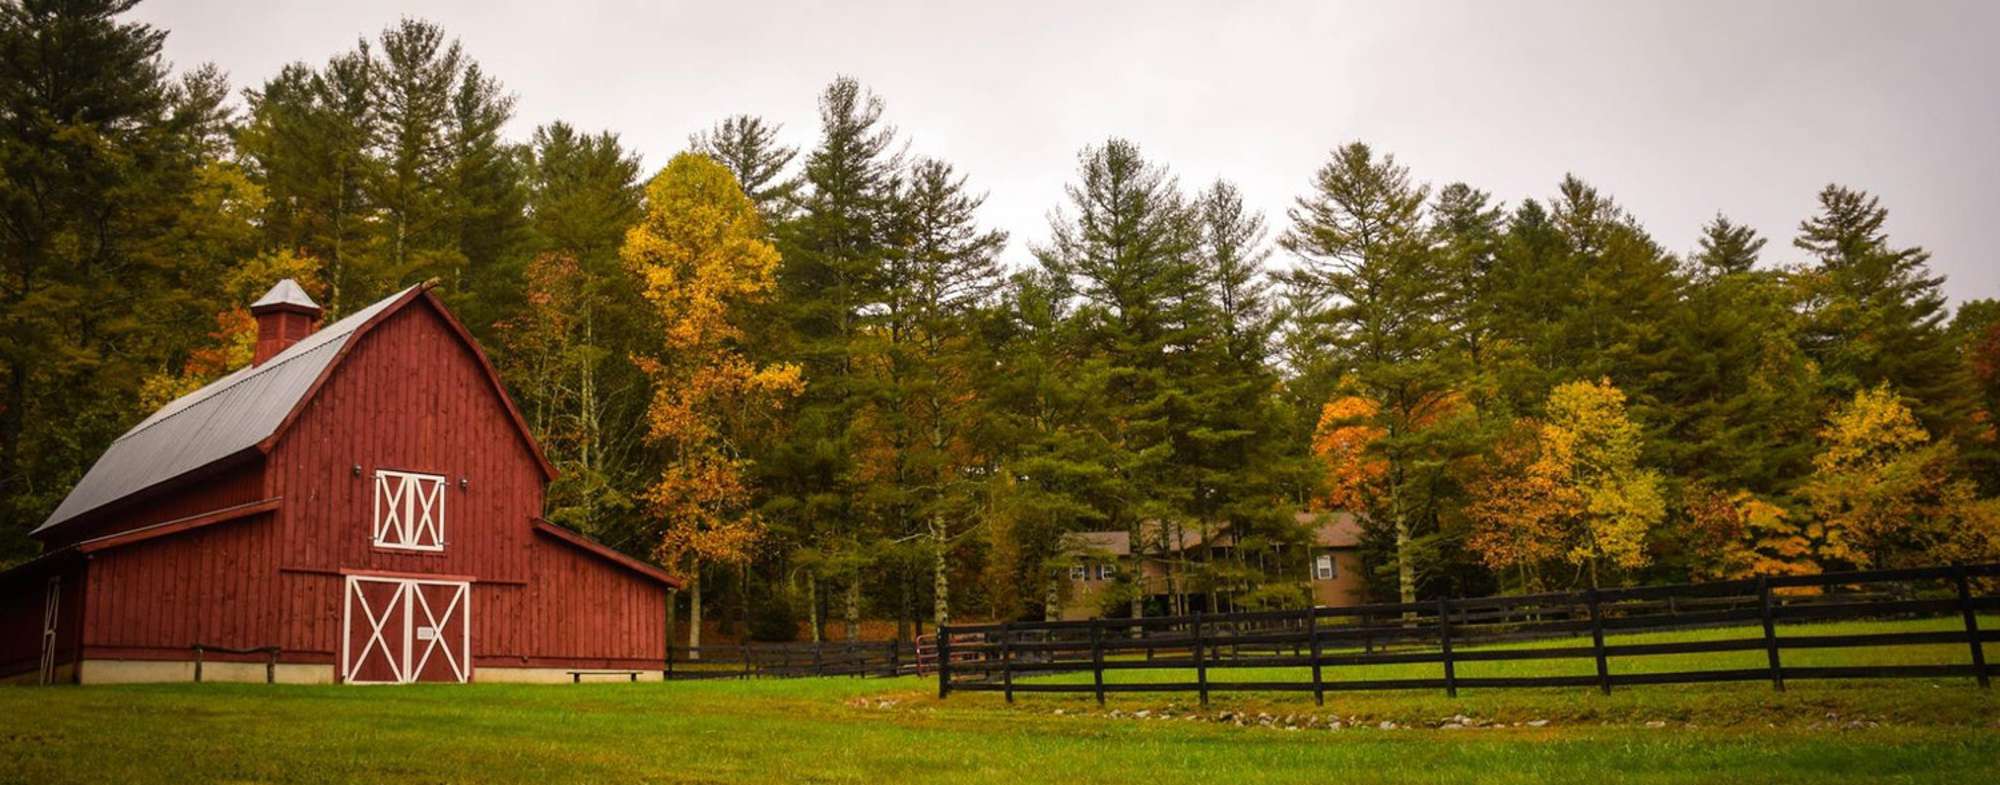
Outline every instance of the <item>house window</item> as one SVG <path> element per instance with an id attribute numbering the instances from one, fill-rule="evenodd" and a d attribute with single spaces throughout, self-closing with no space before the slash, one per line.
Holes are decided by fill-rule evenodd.
<path id="1" fill-rule="evenodd" d="M 1084 581 L 1088 579 L 1088 571 L 1086 566 L 1080 565 L 1070 567 L 1070 579 L 1073 581 Z"/>
<path id="2" fill-rule="evenodd" d="M 1098 564 L 1098 579 L 1105 581 L 1113 580 L 1116 574 L 1116 570 L 1115 566 L 1109 563 Z"/>
<path id="3" fill-rule="evenodd" d="M 428 551 L 442 551 L 444 547 L 445 505 L 445 478 L 441 476 L 379 469 L 376 473 L 372 542 L 376 547 Z"/>
<path id="4" fill-rule="evenodd" d="M 1332 554 L 1321 554 L 1316 557 L 1314 569 L 1314 576 L 1316 580 L 1333 580 L 1336 576 L 1335 562 Z"/>

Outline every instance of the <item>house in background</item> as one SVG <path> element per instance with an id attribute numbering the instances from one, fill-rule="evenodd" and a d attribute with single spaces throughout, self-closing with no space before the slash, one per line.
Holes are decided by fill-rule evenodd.
<path id="1" fill-rule="evenodd" d="M 1209 608 L 1208 594 L 1185 587 L 1173 568 L 1174 563 L 1191 564 L 1228 557 L 1236 541 L 1227 531 L 1205 536 L 1200 531 L 1184 528 L 1163 530 L 1151 522 L 1140 529 L 1141 540 L 1149 545 L 1135 558 L 1131 531 L 1093 531 L 1068 534 L 1064 544 L 1070 560 L 1059 616 L 1066 621 L 1102 617 L 1116 599 L 1121 574 L 1136 582 L 1148 604 L 1171 608 L 1229 611 L 1226 597 L 1219 598 L 1224 608 Z M 1293 517 L 1299 527 L 1310 529 L 1311 542 L 1305 575 L 1298 576 L 1308 583 L 1315 606 L 1343 606 L 1365 603 L 1365 588 L 1359 552 L 1360 526 L 1352 515 L 1345 512 L 1299 512 Z"/>
<path id="2" fill-rule="evenodd" d="M 251 307 L 259 330 L 252 364 L 163 407 L 112 443 L 46 522 L 31 534 L 45 546 L 42 556 L 0 574 L 0 678 L 48 682 L 234 680 L 365 683 L 570 680 L 569 671 L 619 669 L 657 677 L 665 652 L 664 618 L 671 576 L 539 517 L 553 472 L 480 348 L 426 285 L 410 288 L 318 329 L 319 307 L 289 279 Z"/>

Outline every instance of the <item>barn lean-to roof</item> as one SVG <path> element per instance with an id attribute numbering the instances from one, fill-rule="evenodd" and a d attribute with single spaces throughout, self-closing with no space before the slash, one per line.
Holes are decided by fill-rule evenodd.
<path id="1" fill-rule="evenodd" d="M 39 534 L 128 498 L 253 451 L 267 453 L 343 357 L 370 328 L 411 303 L 425 299 L 465 343 L 488 378 L 545 476 L 554 477 L 554 470 L 535 442 L 488 360 L 466 330 L 428 291 L 428 285 L 417 285 L 380 300 L 305 337 L 263 363 L 243 368 L 168 404 L 116 439 L 34 534 Z"/>

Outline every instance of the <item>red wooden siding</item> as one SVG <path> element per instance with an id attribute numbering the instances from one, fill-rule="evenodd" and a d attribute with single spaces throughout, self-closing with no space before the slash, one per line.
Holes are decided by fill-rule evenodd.
<path id="1" fill-rule="evenodd" d="M 474 647 L 480 664 L 504 665 L 504 655 L 513 655 L 516 664 L 551 667 L 657 667 L 664 659 L 665 592 L 659 584 L 638 578 L 631 571 L 549 537 L 539 537 L 534 546 L 537 580 L 515 600 L 525 599 L 527 612 L 512 615 L 527 624 L 527 650 L 516 652 L 493 650 L 499 657 L 488 659 L 489 650 L 481 648 L 483 626 L 491 616 L 475 613 Z"/>
<path id="2" fill-rule="evenodd" d="M 239 648 L 284 645 L 281 634 L 287 610 L 279 596 L 275 557 L 280 544 L 272 513 L 267 513 L 95 554 L 88 567 L 86 648 L 92 658 L 189 660 L 193 644 Z M 331 650 L 286 646 L 289 661 L 323 661 Z"/>

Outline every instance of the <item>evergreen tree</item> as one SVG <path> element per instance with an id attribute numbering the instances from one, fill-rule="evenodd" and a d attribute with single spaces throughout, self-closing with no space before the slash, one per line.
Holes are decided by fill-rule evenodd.
<path id="1" fill-rule="evenodd" d="M 1080 153 L 1078 181 L 1066 187 L 1069 206 L 1051 213 L 1051 238 L 1033 250 L 1041 265 L 1079 297 L 1080 337 L 1091 349 L 1074 377 L 1094 406 L 1088 418 L 1093 437 L 1101 443 L 1102 475 L 1093 504 L 1106 525 L 1129 532 L 1135 557 L 1163 559 L 1172 551 L 1167 544 L 1187 526 L 1190 488 L 1177 480 L 1174 436 L 1193 419 L 1186 385 L 1195 311 L 1204 305 L 1199 266 L 1194 261 L 1194 220 L 1176 181 L 1159 165 L 1147 161 L 1133 142 L 1114 139 Z M 1141 614 L 1140 596 L 1132 595 L 1133 616 Z"/>
<path id="2" fill-rule="evenodd" d="M 1748 272 L 1752 270 L 1766 242 L 1750 227 L 1732 222 L 1725 216 L 1720 214 L 1703 226 L 1698 252 L 1692 258 L 1701 274 L 1708 276 L 1718 276 Z"/>
<path id="3" fill-rule="evenodd" d="M 330 314 L 344 313 L 354 301 L 366 302 L 349 292 L 360 289 L 365 297 L 367 277 L 376 266 L 369 240 L 373 229 L 370 185 L 378 164 L 369 152 L 377 120 L 372 85 L 374 74 L 369 46 L 363 41 L 354 52 L 338 55 L 317 71 L 303 64 L 287 65 L 261 88 L 248 91 L 249 120 L 237 138 L 238 151 L 269 199 L 260 221 L 268 247 L 292 250 L 321 262 L 328 289 L 325 307 Z"/>
<path id="4" fill-rule="evenodd" d="M 691 150 L 712 157 L 731 171 L 768 223 L 784 219 L 800 182 L 786 176 L 786 169 L 797 155 L 798 149 L 780 144 L 776 137 L 782 127 L 750 115 L 737 115 L 722 120 L 710 129 L 693 135 L 688 142 Z"/>
<path id="5" fill-rule="evenodd" d="M 223 182 L 216 146 L 228 122 L 220 107 L 220 78 L 209 70 L 175 83 L 159 53 L 166 32 L 119 18 L 136 4 L 131 0 L 11 1 L 0 4 L 0 239 L 0 563 L 21 558 L 31 549 L 23 533 L 44 518 L 106 444 L 144 413 L 134 410 L 141 379 L 178 363 L 205 333 L 184 327 L 213 317 L 222 259 L 184 260 L 175 250 L 212 246 L 206 237 L 229 231 L 227 214 L 194 215 L 205 206 L 234 204 L 226 188 L 247 199 L 255 195 Z"/>
<path id="6" fill-rule="evenodd" d="M 771 516 L 795 547 L 818 552 L 819 573 L 811 580 L 832 579 L 844 584 L 848 636 L 858 636 L 864 547 L 874 536 L 856 503 L 858 494 L 855 433 L 857 410 L 868 390 L 874 344 L 870 332 L 881 321 L 886 261 L 892 252 L 903 163 L 895 145 L 895 131 L 882 121 L 883 102 L 851 78 L 840 78 L 827 87 L 820 98 L 821 141 L 805 160 L 797 213 L 775 233 L 784 258 L 778 274 L 779 298 L 786 326 L 774 349 L 804 367 L 808 389 L 793 414 L 791 432 L 767 460 Z"/>
<path id="7" fill-rule="evenodd" d="M 1263 217 L 1248 211 L 1236 186 L 1220 180 L 1197 195 L 1193 204 L 1196 244 L 1194 253 L 1204 301 L 1197 324 L 1199 336 L 1192 373 L 1180 381 L 1189 389 L 1191 423 L 1176 434 L 1175 459 L 1189 488 L 1188 513 L 1206 545 L 1228 534 L 1229 559 L 1218 559 L 1212 547 L 1200 571 L 1210 610 L 1219 609 L 1226 594 L 1231 606 L 1294 607 L 1311 602 L 1302 582 L 1294 580 L 1267 581 L 1266 567 L 1284 564 L 1288 554 L 1304 553 L 1307 533 L 1295 525 L 1294 514 L 1308 474 L 1285 403 L 1278 396 L 1279 379 L 1271 360 L 1276 325 L 1274 283 L 1265 266 L 1270 253 Z M 1275 570 L 1286 577 L 1304 574 L 1302 563 Z"/>
<path id="8" fill-rule="evenodd" d="M 1918 247 L 1893 248 L 1884 229 L 1887 213 L 1875 196 L 1831 184 L 1819 193 L 1820 212 L 1801 223 L 1794 245 L 1815 257 L 1807 287 L 1811 293 L 1805 348 L 1821 368 L 1827 383 L 1838 397 L 1846 398 L 1884 383 L 1913 400 L 1912 408 L 1928 432 L 1955 438 L 1967 431 L 1970 405 L 1969 385 L 1945 329 L 1946 299 L 1941 289 L 1943 279 L 1928 269 L 1929 253 Z"/>
<path id="9" fill-rule="evenodd" d="M 946 624 L 951 616 L 950 553 L 956 536 L 951 521 L 969 518 L 975 509 L 975 488 L 991 451 L 964 441 L 975 432 L 984 407 L 980 387 L 992 358 L 979 339 L 983 310 L 990 305 L 1002 281 L 997 254 L 1005 247 L 1006 233 L 979 229 L 975 214 L 985 198 L 966 191 L 965 178 L 941 160 L 921 159 L 914 164 L 900 201 L 905 241 L 890 263 L 889 327 L 895 352 L 890 364 L 898 384 L 891 397 L 902 412 L 909 445 L 899 455 L 901 483 L 912 517 L 924 521 L 920 533 L 928 539 L 934 620 Z"/>
<path id="10" fill-rule="evenodd" d="M 1389 156 L 1377 157 L 1365 144 L 1353 143 L 1335 151 L 1331 160 L 1315 173 L 1312 192 L 1298 198 L 1290 214 L 1293 224 L 1280 242 L 1302 262 L 1293 275 L 1324 292 L 1330 305 L 1325 315 L 1335 342 L 1353 369 L 1341 385 L 1348 393 L 1371 403 L 1355 421 L 1333 424 L 1368 427 L 1381 433 L 1367 448 L 1384 463 L 1378 490 L 1358 513 L 1376 532 L 1392 537 L 1396 592 L 1404 603 L 1416 600 L 1422 536 L 1433 533 L 1419 529 L 1435 516 L 1430 493 L 1446 458 L 1454 452 L 1468 369 L 1452 335 L 1449 290 L 1437 285 L 1442 270 L 1423 215 L 1429 188 L 1412 182 L 1406 169 Z"/>

